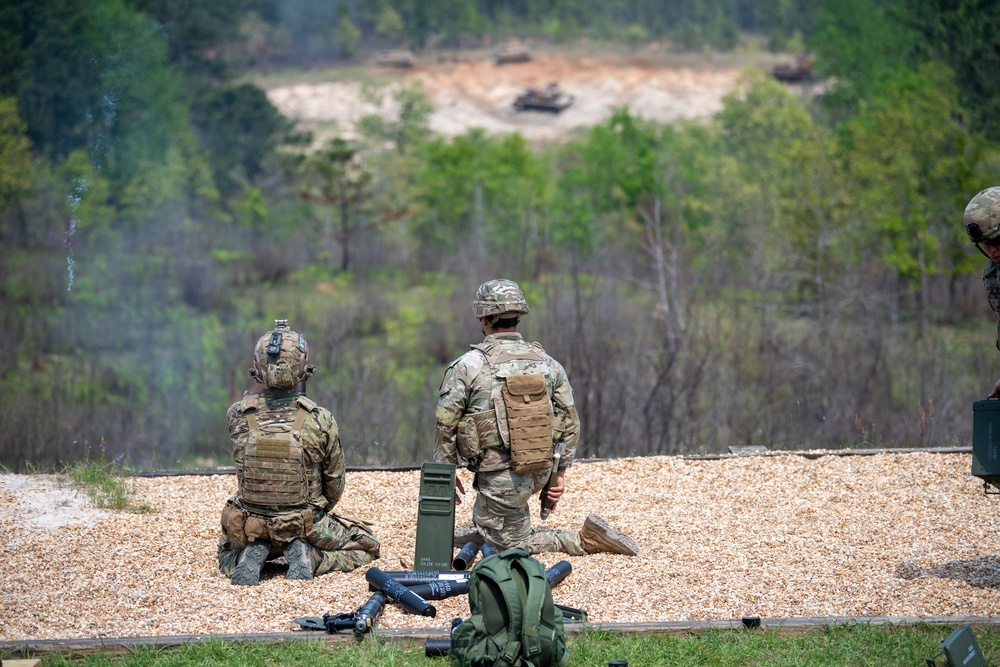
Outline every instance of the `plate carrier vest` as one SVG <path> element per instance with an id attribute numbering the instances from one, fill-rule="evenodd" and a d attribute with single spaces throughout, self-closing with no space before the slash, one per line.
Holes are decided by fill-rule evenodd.
<path id="1" fill-rule="evenodd" d="M 291 407 L 297 409 L 290 430 L 287 423 L 290 419 L 280 417 L 275 421 L 259 426 L 256 409 L 248 412 L 249 438 L 244 453 L 243 472 L 239 489 L 241 498 L 248 505 L 277 510 L 304 508 L 320 487 L 319 467 L 307 464 L 301 440 L 301 430 L 306 418 L 317 405 L 308 398 L 298 397 Z"/>

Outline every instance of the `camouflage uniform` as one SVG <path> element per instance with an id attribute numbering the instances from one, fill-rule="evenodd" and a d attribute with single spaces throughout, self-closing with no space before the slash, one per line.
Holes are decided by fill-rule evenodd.
<path id="1" fill-rule="evenodd" d="M 453 362 L 446 371 L 440 390 L 436 413 L 436 461 L 472 466 L 476 472 L 473 486 L 477 491 L 472 519 L 480 535 L 500 548 L 521 547 L 531 553 L 558 551 L 574 555 L 586 553 L 581 545 L 578 531 L 532 529 L 528 500 L 540 492 L 549 477 L 549 470 L 527 475 L 518 475 L 511 467 L 509 446 L 505 446 L 505 436 L 490 400 L 499 381 L 492 372 L 486 354 L 482 349 L 474 348 Z M 567 446 L 560 464 L 560 470 L 572 466 L 580 431 L 580 422 L 573 400 L 572 390 L 563 367 L 537 344 L 526 342 L 518 332 L 493 334 L 485 339 L 483 347 L 496 347 L 515 356 L 538 355 L 542 361 L 520 361 L 529 372 L 539 372 L 544 375 L 553 410 L 553 443 L 562 440 Z M 462 441 L 466 436 L 465 431 L 474 428 L 483 452 L 471 461 L 463 455 Z M 482 414 L 486 419 L 463 422 L 463 417 Z"/>
<path id="2" fill-rule="evenodd" d="M 222 532 L 218 546 L 219 569 L 235 584 L 256 585 L 265 560 L 284 556 L 289 565 L 286 578 L 307 580 L 332 570 L 350 571 L 379 557 L 380 544 L 365 522 L 331 514 L 344 491 L 345 461 L 336 422 L 330 412 L 298 392 L 296 385 L 305 381 L 314 370 L 308 363 L 308 349 L 304 337 L 288 328 L 286 320 L 277 320 L 274 331 L 258 339 L 249 374 L 267 387 L 262 393 L 249 393 L 229 408 L 227 417 L 239 487 L 222 512 Z"/>
<path id="3" fill-rule="evenodd" d="M 982 277 L 990 306 L 998 318 L 997 329 L 997 337 L 996 346 L 1000 350 L 1000 265 L 990 260 L 984 269 Z"/>
<path id="4" fill-rule="evenodd" d="M 274 425 L 285 433 L 290 429 L 300 406 L 310 412 L 302 426 L 302 443 L 314 482 L 310 483 L 309 498 L 303 506 L 291 509 L 298 511 L 307 510 L 311 513 L 311 530 L 304 535 L 305 539 L 322 552 L 322 561 L 314 572 L 318 575 L 334 570 L 350 571 L 379 557 L 379 542 L 364 523 L 330 513 L 343 494 L 345 486 L 345 463 L 337 424 L 330 412 L 292 390 L 267 389 L 261 394 L 249 394 L 229 408 L 227 418 L 240 487 L 244 487 L 244 454 L 249 436 L 248 412 L 254 412 L 259 426 L 262 430 Z M 255 531 L 245 525 L 257 523 L 249 517 L 256 517 L 273 527 L 275 518 L 290 515 L 289 507 L 278 509 L 246 503 L 239 492 L 226 503 L 228 509 L 245 515 L 243 535 L 229 535 L 225 524 L 219 541 L 218 552 L 220 572 L 231 577 L 240 550 L 245 546 L 248 534 Z M 271 558 L 281 557 L 284 535 L 269 535 L 271 542 Z"/>

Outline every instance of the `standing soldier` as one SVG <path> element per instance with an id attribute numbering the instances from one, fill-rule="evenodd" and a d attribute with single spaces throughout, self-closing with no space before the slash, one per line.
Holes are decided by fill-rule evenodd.
<path id="1" fill-rule="evenodd" d="M 528 306 L 516 282 L 500 278 L 481 284 L 473 302 L 473 313 L 481 322 L 485 340 L 453 362 L 445 372 L 436 409 L 436 460 L 469 467 L 475 474 L 473 485 L 477 492 L 473 512 L 473 523 L 480 537 L 500 549 L 519 547 L 530 553 L 563 552 L 572 555 L 605 552 L 636 556 L 640 551 L 634 540 L 611 529 L 605 520 L 596 514 L 589 515 L 579 531 L 551 530 L 537 531 L 532 528 L 528 504 L 530 498 L 541 491 L 549 477 L 556 443 L 565 443 L 565 453 L 558 463 L 558 479 L 547 494 L 554 507 L 566 489 L 566 470 L 572 465 L 581 429 L 565 369 L 536 343 L 527 343 L 516 330 L 520 317 L 528 314 Z M 465 493 L 462 484 L 458 481 L 458 493 Z"/>
<path id="2" fill-rule="evenodd" d="M 229 408 L 227 416 L 238 479 L 238 493 L 228 500 L 222 514 L 222 533 L 218 548 L 219 570 L 237 585 L 257 585 L 265 561 L 283 555 L 288 562 L 287 579 L 307 580 L 332 570 L 350 571 L 379 557 L 380 544 L 369 528 L 370 524 L 330 513 L 345 491 L 345 463 L 338 427 L 330 412 L 297 391 L 314 370 L 309 364 L 306 340 L 288 327 L 287 320 L 276 320 L 275 330 L 257 340 L 249 375 L 265 386 L 263 393 L 249 393 Z"/>
<path id="3" fill-rule="evenodd" d="M 1000 187 L 992 187 L 982 191 L 971 199 L 965 210 L 964 217 L 965 231 L 970 239 L 989 260 L 984 269 L 982 277 L 986 290 L 989 304 L 998 317 L 997 346 L 1000 350 Z M 987 398 L 1000 397 L 1000 380 L 997 381 Z"/>

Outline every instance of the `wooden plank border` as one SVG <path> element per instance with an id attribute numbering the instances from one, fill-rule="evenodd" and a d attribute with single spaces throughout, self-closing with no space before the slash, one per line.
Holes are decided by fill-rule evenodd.
<path id="1" fill-rule="evenodd" d="M 49 654 L 91 654 L 96 653 L 125 654 L 140 648 L 161 649 L 175 649 L 185 645 L 211 641 L 280 643 L 296 640 L 317 640 L 332 644 L 344 644 L 358 641 L 353 634 L 332 634 L 308 631 L 292 631 L 275 633 L 117 637 L 13 641 L 0 643 L 0 656 L 35 656 Z M 968 624 L 974 629 L 985 627 L 1000 627 L 1000 616 L 951 616 L 929 617 L 859 616 L 828 616 L 789 618 L 759 618 L 759 628 L 784 634 L 802 634 L 831 626 L 845 625 L 906 626 L 927 625 L 958 626 Z M 625 634 L 654 635 L 658 634 L 691 635 L 713 630 L 728 631 L 748 631 L 743 618 L 724 620 L 594 624 L 567 623 L 566 631 L 569 636 L 575 636 L 588 629 Z M 375 635 L 382 639 L 412 647 L 421 646 L 426 639 L 444 639 L 449 636 L 446 628 L 378 629 Z"/>

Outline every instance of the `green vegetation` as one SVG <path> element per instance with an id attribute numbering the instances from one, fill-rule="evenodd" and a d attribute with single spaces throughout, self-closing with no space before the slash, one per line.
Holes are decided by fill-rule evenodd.
<path id="1" fill-rule="evenodd" d="M 921 625 L 909 627 L 851 625 L 827 626 L 802 634 L 786 634 L 775 631 L 708 631 L 690 636 L 625 634 L 590 629 L 569 641 L 570 665 L 605 665 L 611 660 L 627 660 L 630 666 L 675 665 L 731 665 L 775 667 L 813 665 L 827 667 L 866 665 L 871 667 L 925 664 L 926 659 L 936 655 L 940 644 L 954 628 L 946 626 Z M 422 645 L 409 648 L 397 643 L 369 640 L 356 644 L 326 644 L 320 641 L 301 640 L 275 644 L 212 640 L 171 650 L 139 649 L 122 658 L 105 654 L 82 656 L 44 656 L 43 667 L 66 667 L 70 665 L 92 667 L 141 665 L 145 667 L 179 667 L 187 665 L 311 665 L 338 666 L 359 665 L 408 667 L 452 664 L 447 658 L 426 658 Z M 988 664 L 993 664 L 1000 655 L 1000 635 L 995 628 L 980 628 L 974 632 Z"/>
<path id="2" fill-rule="evenodd" d="M 135 511 L 141 513 L 149 512 L 149 507 L 144 503 L 134 504 L 130 481 L 124 478 L 128 471 L 121 461 L 120 455 L 108 461 L 104 440 L 93 447 L 89 442 L 84 444 L 86 452 L 85 457 L 67 466 L 63 472 L 79 487 L 85 491 L 98 508 Z"/>
<path id="3" fill-rule="evenodd" d="M 502 275 L 520 282 L 532 307 L 523 329 L 566 365 L 583 421 L 580 457 L 718 452 L 735 443 L 779 448 L 955 445 L 971 439 L 970 404 L 994 382 L 993 324 L 976 275 L 983 262 L 959 226 L 965 203 L 980 189 L 1000 182 L 997 128 L 994 33 L 958 19 L 976 10 L 984 27 L 998 10 L 962 0 L 955 9 L 890 0 L 734 2 L 677 0 L 483 3 L 204 1 L 100 0 L 74 5 L 51 0 L 17 0 L 0 9 L 4 50 L 0 78 L 0 372 L 5 427 L 0 434 L 0 465 L 15 471 L 72 467 L 84 457 L 74 442 L 103 441 L 138 468 L 228 464 L 225 410 L 248 387 L 245 371 L 252 342 L 282 316 L 307 337 L 316 371 L 308 394 L 335 412 L 350 465 L 421 461 L 431 457 L 434 400 L 444 367 L 481 335 L 467 305 L 478 283 Z M 477 129 L 452 139 L 432 135 L 428 94 L 415 86 L 392 92 L 399 116 L 362 118 L 359 136 L 306 137 L 277 113 L 255 81 L 279 79 L 293 69 L 352 72 L 378 48 L 487 49 L 510 36 L 568 50 L 639 49 L 647 40 L 687 58 L 806 47 L 825 79 L 823 92 L 805 96 L 751 67 L 714 119 L 662 127 L 624 109 L 561 144 L 535 147 L 520 135 L 494 136 Z M 372 99 L 388 94 L 373 77 L 364 87 Z"/>

